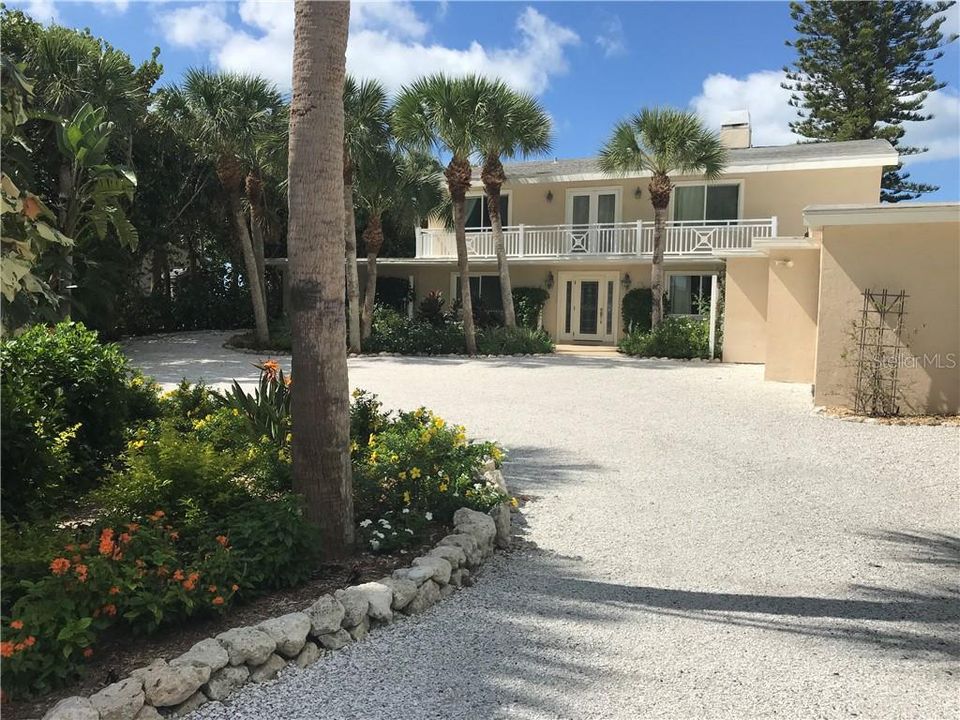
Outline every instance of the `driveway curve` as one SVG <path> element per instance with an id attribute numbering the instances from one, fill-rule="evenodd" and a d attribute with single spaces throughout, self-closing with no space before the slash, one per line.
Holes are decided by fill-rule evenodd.
<path id="1" fill-rule="evenodd" d="M 575 357 L 489 359 L 369 357 L 350 360 L 350 385 L 374 391 L 388 407 L 428 406 L 478 437 L 499 439 L 511 450 L 504 471 L 513 492 L 532 498 L 515 522 L 520 539 L 513 551 L 496 556 L 474 585 L 418 617 L 402 620 L 304 670 L 288 669 L 273 683 L 243 688 L 226 706 L 210 703 L 196 718 L 284 719 L 553 718 L 955 718 L 959 715 L 960 627 L 958 508 L 958 428 L 886 426 L 841 422 L 812 414 L 809 387 L 762 382 L 762 367 Z M 185 334 L 131 341 L 126 347 L 134 362 L 169 385 L 183 376 L 222 384 L 235 376 L 253 384 L 255 357 L 222 349 L 223 334 Z"/>

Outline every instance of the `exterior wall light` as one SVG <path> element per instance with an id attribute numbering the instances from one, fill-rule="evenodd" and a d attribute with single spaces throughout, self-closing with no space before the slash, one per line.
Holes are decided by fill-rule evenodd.
<path id="1" fill-rule="evenodd" d="M 553 191 L 548 189 L 547 194 L 546 192 L 545 198 L 548 203 L 552 202 L 554 197 L 552 192 Z"/>
<path id="2" fill-rule="evenodd" d="M 635 199 L 640 199 L 642 195 L 642 191 L 640 187 L 639 186 L 635 189 L 634 194 Z"/>
<path id="3" fill-rule="evenodd" d="M 552 290 L 554 283 L 554 277 L 553 272 L 549 270 L 546 278 L 545 285 L 547 290 Z"/>
<path id="4" fill-rule="evenodd" d="M 794 265 L 793 261 L 788 259 L 784 260 L 775 260 L 775 265 L 779 267 L 783 267 L 792 268 Z"/>
<path id="5" fill-rule="evenodd" d="M 624 292 L 628 291 L 632 284 L 632 280 L 629 273 L 625 273 L 621 281 Z"/>

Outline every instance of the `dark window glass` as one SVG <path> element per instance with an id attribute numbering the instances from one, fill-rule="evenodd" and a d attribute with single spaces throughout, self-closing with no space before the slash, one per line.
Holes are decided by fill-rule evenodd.
<path id="1" fill-rule="evenodd" d="M 708 187 L 706 201 L 706 220 L 728 220 L 737 219 L 738 215 L 739 185 L 718 185 Z"/>
<path id="2" fill-rule="evenodd" d="M 488 226 L 489 222 L 485 215 L 481 197 L 468 197 L 465 201 L 465 227 L 468 229 L 476 229 Z"/>
<path id="3" fill-rule="evenodd" d="M 572 298 L 572 282 L 567 280 L 566 285 L 565 319 L 565 333 L 570 333 L 571 331 Z"/>

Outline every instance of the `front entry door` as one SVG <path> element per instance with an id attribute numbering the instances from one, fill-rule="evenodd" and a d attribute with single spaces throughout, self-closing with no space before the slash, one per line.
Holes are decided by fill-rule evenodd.
<path id="1" fill-rule="evenodd" d="M 560 338 L 570 340 L 584 342 L 614 343 L 617 325 L 616 311 L 617 293 L 617 273 L 561 273 L 560 322 Z"/>

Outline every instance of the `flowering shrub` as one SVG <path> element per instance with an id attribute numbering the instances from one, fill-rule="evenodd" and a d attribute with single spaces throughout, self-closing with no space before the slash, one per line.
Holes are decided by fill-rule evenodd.
<path id="1" fill-rule="evenodd" d="M 82 532 L 49 561 L 49 573 L 37 581 L 24 581 L 26 591 L 2 622 L 2 641 L 0 645 L 5 691 L 18 695 L 50 689 L 73 676 L 96 651 L 96 642 L 106 629 L 125 624 L 137 631 L 149 632 L 166 623 L 194 615 L 223 613 L 240 593 L 248 587 L 242 558 L 235 555 L 229 535 L 207 537 L 186 553 L 180 546 L 180 532 L 168 522 L 163 510 L 155 511 L 142 523 L 128 523 L 121 527 L 101 527 Z"/>
<path id="2" fill-rule="evenodd" d="M 695 358 L 707 358 L 709 354 L 709 324 L 707 320 L 694 317 L 678 316 L 667 316 L 655 330 L 646 332 L 640 331 L 628 335 L 621 340 L 619 346 L 620 351 L 626 354 L 644 357 Z"/>

